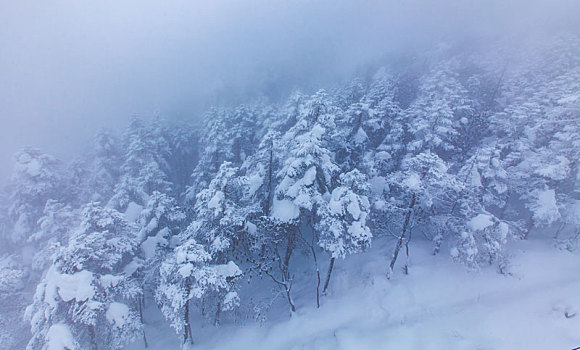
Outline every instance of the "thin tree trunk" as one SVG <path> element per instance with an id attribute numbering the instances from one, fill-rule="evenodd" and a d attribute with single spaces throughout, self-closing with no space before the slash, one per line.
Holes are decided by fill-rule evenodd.
<path id="1" fill-rule="evenodd" d="M 320 286 L 321 282 L 320 273 L 320 269 L 318 264 L 316 252 L 314 246 L 316 239 L 316 233 L 314 229 L 313 228 L 312 237 L 312 241 L 313 242 L 309 243 L 301 236 L 301 237 L 304 242 L 311 250 L 315 266 L 316 275 L 317 279 L 316 292 L 316 298 L 317 308 L 320 308 Z"/>
<path id="2" fill-rule="evenodd" d="M 292 312 L 296 312 L 296 308 L 293 300 L 291 294 L 291 286 L 286 285 L 285 288 L 288 301 L 290 305 L 291 309 Z"/>
<path id="3" fill-rule="evenodd" d="M 139 311 L 141 324 L 145 325 L 144 324 L 144 317 L 143 313 L 144 305 L 144 294 L 141 294 L 139 298 Z M 144 345 L 146 349 L 148 346 L 148 342 L 146 336 L 145 330 L 143 328 L 143 335 Z"/>
<path id="4" fill-rule="evenodd" d="M 404 221 L 401 235 L 398 240 L 389 266 L 389 271 L 386 278 L 390 278 L 391 275 L 394 269 L 395 264 L 400 250 L 403 244 L 403 241 L 405 237 L 406 232 L 408 228 L 413 209 L 415 204 L 416 198 L 415 192 L 412 196 L 410 205 L 405 216 L 405 220 Z"/>
<path id="5" fill-rule="evenodd" d="M 273 171 L 273 141 L 271 141 L 270 148 L 269 156 L 268 177 L 267 193 L 265 207 L 265 216 L 269 216 L 270 214 L 270 207 L 272 199 L 272 193 Z"/>
<path id="6" fill-rule="evenodd" d="M 438 233 L 434 239 L 434 247 L 432 255 L 437 255 L 439 252 L 441 247 L 442 241 L 443 238 L 441 233 L 439 231 Z"/>
<path id="7" fill-rule="evenodd" d="M 310 247 L 312 252 L 315 265 L 317 279 L 316 294 L 316 298 L 317 308 L 320 308 L 320 287 L 321 281 L 320 274 L 320 270 L 318 265 L 317 258 L 314 247 L 312 244 Z"/>
<path id="8" fill-rule="evenodd" d="M 292 279 L 289 272 L 289 262 L 291 258 L 295 245 L 296 241 L 295 233 L 293 233 L 288 236 L 288 240 L 282 268 L 283 268 L 283 274 L 285 291 L 287 296 L 288 301 L 290 305 L 292 312 L 296 312 L 296 308 L 291 295 Z"/>
<path id="9" fill-rule="evenodd" d="M 221 303 L 219 302 L 218 301 L 217 306 L 216 313 L 214 322 L 214 326 L 219 326 L 220 322 L 221 307 Z"/>
<path id="10" fill-rule="evenodd" d="M 189 317 L 189 310 L 190 306 L 189 304 L 190 300 L 187 300 L 185 305 L 184 322 L 184 335 L 183 344 L 188 344 L 186 343 L 193 344 L 193 340 L 191 327 Z"/>
<path id="11" fill-rule="evenodd" d="M 316 274 L 317 272 L 317 281 L 316 294 L 317 308 L 320 308 L 320 282 L 321 284 L 320 272 L 317 265 Z"/>
<path id="12" fill-rule="evenodd" d="M 563 223 L 561 223 L 556 231 L 554 235 L 554 239 L 557 239 L 560 233 L 564 227 L 566 225 Z"/>
<path id="13" fill-rule="evenodd" d="M 265 260 L 266 258 L 265 254 L 266 250 L 266 244 L 264 243 L 262 243 L 261 247 L 261 251 L 260 256 L 262 260 Z"/>
<path id="14" fill-rule="evenodd" d="M 534 226 L 532 216 L 531 214 L 528 220 L 527 220 L 525 225 L 526 229 L 526 230 L 523 235 L 523 239 L 528 239 L 529 234 L 531 230 L 532 230 Z"/>
<path id="15" fill-rule="evenodd" d="M 413 230 L 409 230 L 408 238 L 405 242 L 406 259 L 404 268 L 404 272 L 407 276 L 409 273 L 409 261 L 410 257 L 409 252 L 409 243 L 411 239 L 412 231 Z"/>
<path id="16" fill-rule="evenodd" d="M 322 294 L 325 295 L 327 291 L 329 284 L 335 261 L 335 257 L 331 257 L 328 271 L 324 285 Z"/>
<path id="17" fill-rule="evenodd" d="M 291 296 L 292 278 L 290 278 L 287 265 L 288 261 L 284 260 L 284 262 L 276 246 L 275 253 L 278 259 L 278 265 L 280 270 L 282 274 L 282 278 L 281 280 L 277 278 L 271 273 L 270 273 L 268 269 L 261 270 L 268 276 L 277 284 L 283 288 L 292 311 L 293 312 L 297 311 L 295 305 Z M 288 257 L 288 250 L 287 255 Z"/>
<path id="18" fill-rule="evenodd" d="M 90 326 L 89 327 L 89 331 L 91 343 L 91 349 L 94 350 L 98 350 L 98 345 L 96 339 L 95 329 L 93 325 L 92 325 Z"/>
<path id="19" fill-rule="evenodd" d="M 288 236 L 288 237 L 286 249 L 284 258 L 283 263 L 283 273 L 285 277 L 289 277 L 289 262 L 293 253 L 293 251 L 295 244 L 295 237 L 294 233 L 293 233 Z"/>

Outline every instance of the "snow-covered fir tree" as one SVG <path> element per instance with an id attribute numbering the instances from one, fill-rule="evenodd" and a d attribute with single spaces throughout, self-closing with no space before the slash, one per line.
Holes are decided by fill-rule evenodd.
<path id="1" fill-rule="evenodd" d="M 37 221 L 42 215 L 47 200 L 52 199 L 58 200 L 60 197 L 65 196 L 64 183 L 65 177 L 64 170 L 61 163 L 55 158 L 49 155 L 42 153 L 39 149 L 28 148 L 16 155 L 16 162 L 12 178 L 9 213 L 10 217 L 14 224 L 13 225 L 11 237 L 13 242 L 24 242 L 38 230 Z"/>
<path id="2" fill-rule="evenodd" d="M 212 264 L 213 257 L 202 245 L 197 243 L 194 238 L 190 238 L 182 242 L 172 251 L 161 265 L 160 274 L 160 283 L 156 291 L 156 299 L 160 306 L 162 313 L 174 329 L 182 338 L 183 349 L 193 344 L 193 331 L 191 325 L 192 301 L 200 301 L 212 294 L 221 295 L 220 306 L 216 312 L 226 311 L 236 307 L 239 301 L 239 297 L 233 287 L 235 280 L 243 273 L 233 261 L 222 264 Z"/>
<path id="3" fill-rule="evenodd" d="M 68 245 L 59 252 L 36 290 L 33 303 L 28 307 L 26 314 L 31 324 L 32 338 L 28 344 L 28 349 L 51 349 L 62 344 L 63 348 L 78 349 L 119 349 L 142 333 L 142 326 L 136 308 L 139 296 L 142 292 L 136 282 L 124 270 L 137 248 L 137 241 L 131 227 L 120 213 L 112 209 L 103 208 L 94 203 L 89 203 L 83 208 L 81 225 L 71 237 Z"/>
<path id="4" fill-rule="evenodd" d="M 140 119 L 134 117 L 125 135 L 125 142 L 126 152 L 121 170 L 120 181 L 116 184 L 113 195 L 107 206 L 124 211 L 131 202 L 140 205 L 144 205 L 153 191 L 158 191 L 162 193 L 167 193 L 171 191 L 171 184 L 169 180 L 169 167 L 167 162 L 170 152 L 169 146 L 164 137 L 163 125 L 157 121 L 148 126 Z"/>
<path id="5" fill-rule="evenodd" d="M 318 214 L 320 218 L 315 231 L 320 232 L 318 244 L 331 255 L 330 264 L 322 292 L 327 290 L 336 258 L 344 258 L 349 254 L 359 252 L 370 245 L 372 235 L 367 223 L 367 218 L 370 211 L 370 204 L 366 195 L 369 191 L 366 176 L 356 169 L 347 173 L 341 174 L 339 180 L 340 185 L 332 190 L 327 206 L 323 206 Z"/>

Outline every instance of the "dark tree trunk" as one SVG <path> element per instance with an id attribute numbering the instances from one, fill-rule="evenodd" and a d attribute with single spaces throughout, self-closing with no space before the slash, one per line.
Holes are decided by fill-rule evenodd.
<path id="1" fill-rule="evenodd" d="M 289 304 L 290 304 L 292 312 L 296 311 L 295 305 L 291 295 L 292 279 L 290 275 L 289 262 L 293 253 L 295 246 L 296 242 L 296 233 L 292 232 L 288 237 L 287 245 L 283 263 L 283 273 L 285 284 L 285 290 Z"/>
<path id="2" fill-rule="evenodd" d="M 285 278 L 287 281 L 289 278 L 289 262 L 293 253 L 294 248 L 296 243 L 295 240 L 296 240 L 295 233 L 290 233 L 288 236 L 287 244 L 284 258 L 283 263 L 283 271 L 282 271 Z"/>
<path id="3" fill-rule="evenodd" d="M 553 238 L 557 240 L 560 233 L 563 229 L 565 225 L 565 223 L 561 223 L 555 233 Z"/>
<path id="4" fill-rule="evenodd" d="M 265 216 L 269 216 L 270 214 L 270 209 L 272 198 L 272 193 L 273 171 L 273 140 L 270 145 L 269 159 L 268 172 L 267 193 L 265 207 Z"/>
<path id="5" fill-rule="evenodd" d="M 274 252 L 276 255 L 279 269 L 281 273 L 281 277 L 280 279 L 276 277 L 267 269 L 261 269 L 267 275 L 277 284 L 283 289 L 289 303 L 292 312 L 296 312 L 296 308 L 293 300 L 291 294 L 292 285 L 294 276 L 290 276 L 289 263 L 291 257 L 294 249 L 297 237 L 295 232 L 288 232 L 286 251 L 283 259 L 276 245 Z"/>
<path id="6" fill-rule="evenodd" d="M 296 312 L 296 308 L 293 300 L 291 294 L 291 286 L 286 285 L 285 292 L 286 290 L 286 295 L 291 308 L 292 313 L 293 312 Z"/>
<path id="7" fill-rule="evenodd" d="M 409 239 L 405 240 L 405 245 L 406 259 L 404 268 L 404 272 L 407 276 L 409 273 L 409 257 L 410 259 L 409 250 L 409 243 L 411 239 L 412 231 L 413 230 L 409 230 L 408 238 Z"/>
<path id="8" fill-rule="evenodd" d="M 220 322 L 221 307 L 221 303 L 219 302 L 218 301 L 217 306 L 216 313 L 214 321 L 214 326 L 219 326 Z"/>
<path id="9" fill-rule="evenodd" d="M 141 324 L 145 325 L 144 324 L 144 317 L 143 313 L 144 305 L 144 296 L 142 293 L 139 298 L 139 312 Z M 144 345 L 146 349 L 148 346 L 148 342 L 146 336 L 145 330 L 143 328 L 143 335 Z"/>
<path id="10" fill-rule="evenodd" d="M 317 258 L 317 256 L 315 248 L 315 242 L 317 241 L 317 237 L 316 232 L 313 228 L 312 233 L 312 240 L 310 243 L 305 240 L 303 236 L 300 236 L 301 238 L 304 242 L 311 250 L 314 262 L 317 281 L 316 288 L 316 300 L 317 308 L 320 308 L 320 287 L 321 281 L 320 274 L 320 270 Z"/>
<path id="11" fill-rule="evenodd" d="M 317 308 L 320 308 L 320 286 L 321 282 L 319 265 L 318 264 L 316 252 L 314 248 L 314 239 L 315 237 L 313 233 L 313 243 L 309 244 L 305 241 L 310 248 L 312 253 L 315 266 L 316 275 L 317 279 L 316 292 L 316 298 Z"/>
<path id="12" fill-rule="evenodd" d="M 265 202 L 264 207 L 264 216 L 269 217 L 271 208 L 272 197 L 273 169 L 273 141 L 271 141 L 270 148 L 269 157 L 268 172 L 267 189 L 267 193 Z M 266 248 L 265 244 L 262 244 L 261 251 L 261 257 L 264 257 Z"/>
<path id="13" fill-rule="evenodd" d="M 190 301 L 188 300 L 187 300 L 185 305 L 184 322 L 184 335 L 183 344 L 194 344 L 193 340 L 191 327 L 189 318 L 190 304 L 189 306 Z M 188 288 L 188 295 L 189 293 L 189 286 Z"/>
<path id="14" fill-rule="evenodd" d="M 93 326 L 89 326 L 89 330 L 91 345 L 91 349 L 94 350 L 98 350 L 98 346 L 96 338 L 95 329 L 95 327 Z"/>
<path id="15" fill-rule="evenodd" d="M 328 271 L 324 285 L 322 293 L 325 295 L 327 291 L 329 284 L 335 261 L 335 257 L 331 257 Z"/>
<path id="16" fill-rule="evenodd" d="M 408 228 L 413 210 L 416 200 L 416 194 L 413 194 L 411 200 L 409 207 L 405 216 L 401 235 L 398 240 L 389 266 L 389 271 L 386 277 L 390 278 L 392 272 L 393 272 L 396 261 L 400 250 L 403 244 L 405 237 L 406 232 Z"/>
<path id="17" fill-rule="evenodd" d="M 440 231 L 438 233 L 433 240 L 434 244 L 434 248 L 432 254 L 432 255 L 436 255 L 439 253 L 442 243 L 443 237 Z"/>
<path id="18" fill-rule="evenodd" d="M 530 232 L 533 228 L 534 227 L 532 214 L 530 214 L 530 216 L 528 220 L 526 221 L 525 226 L 526 230 L 523 235 L 523 239 L 528 239 L 529 234 Z"/>
<path id="19" fill-rule="evenodd" d="M 320 308 L 320 282 L 321 284 L 320 272 L 318 267 L 318 265 L 316 269 L 317 279 L 316 296 L 317 308 Z"/>

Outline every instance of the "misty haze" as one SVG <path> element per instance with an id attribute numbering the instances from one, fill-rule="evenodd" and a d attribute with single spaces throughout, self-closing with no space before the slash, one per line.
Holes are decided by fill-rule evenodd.
<path id="1" fill-rule="evenodd" d="M 569 0 L 432 0 L 159 1 L 65 0 L 0 0 L 0 350 L 345 349 L 572 349 L 580 347 L 580 2 Z"/>

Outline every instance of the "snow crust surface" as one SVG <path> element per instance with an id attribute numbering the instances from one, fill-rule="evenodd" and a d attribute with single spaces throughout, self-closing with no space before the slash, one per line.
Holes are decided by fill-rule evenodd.
<path id="1" fill-rule="evenodd" d="M 55 350 L 72 349 L 76 349 L 74 339 L 70 330 L 67 325 L 60 323 L 51 326 L 47 333 L 47 350 Z"/>
<path id="2" fill-rule="evenodd" d="M 57 292 L 61 299 L 66 302 L 73 300 L 81 301 L 90 299 L 95 293 L 92 283 L 93 279 L 93 275 L 91 272 L 84 270 L 71 275 L 67 274 L 61 274 L 51 267 L 47 273 L 47 293 L 50 294 Z M 48 301 L 55 298 L 47 298 Z"/>
<path id="3" fill-rule="evenodd" d="M 284 199 L 278 200 L 280 199 L 274 199 L 272 207 L 272 217 L 273 217 L 283 222 L 288 222 L 298 217 L 300 212 L 299 209 L 292 201 Z"/>
<path id="4" fill-rule="evenodd" d="M 376 240 L 374 247 L 368 252 L 337 261 L 328 295 L 322 297 L 320 310 L 315 307 L 314 279 L 301 281 L 296 287 L 295 299 L 299 306 L 298 311 L 291 316 L 283 302 L 272 312 L 287 315 L 261 324 L 250 321 L 243 325 L 225 324 L 218 328 L 198 323 L 194 330 L 195 348 L 200 350 L 253 349 L 317 349 L 326 350 L 395 349 L 399 350 L 432 349 L 487 349 L 502 350 L 525 349 L 571 349 L 580 345 L 580 276 L 580 261 L 578 252 L 550 248 L 551 241 L 542 239 L 513 242 L 513 254 L 508 274 L 500 274 L 492 267 L 475 272 L 453 262 L 444 253 L 433 257 L 430 244 L 417 242 L 411 246 L 411 261 L 409 275 L 404 275 L 400 269 L 404 260 L 400 258 L 390 281 L 384 275 L 389 259 L 388 252 L 393 243 Z M 170 331 L 158 326 L 146 326 L 146 332 L 156 332 L 149 349 L 156 350 L 179 349 L 179 338 Z M 133 344 L 130 350 L 143 349 L 142 345 Z"/>
<path id="5" fill-rule="evenodd" d="M 118 327 L 122 327 L 129 319 L 129 308 L 126 304 L 117 302 L 112 302 L 109 306 L 106 313 L 106 318 L 109 323 Z"/>

